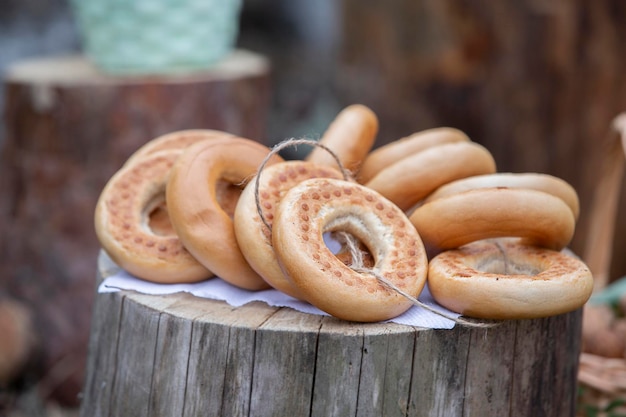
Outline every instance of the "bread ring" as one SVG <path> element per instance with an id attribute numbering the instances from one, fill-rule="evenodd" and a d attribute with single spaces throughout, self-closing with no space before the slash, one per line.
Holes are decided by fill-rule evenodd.
<path id="1" fill-rule="evenodd" d="M 527 319 L 545 317 L 570 312 L 583 306 L 590 297 L 593 287 L 593 279 L 590 271 L 584 263 L 578 259 L 560 252 L 513 243 L 506 239 L 496 239 L 492 241 L 473 242 L 458 249 L 442 252 L 431 260 L 429 267 L 428 283 L 430 292 L 438 303 L 465 316 L 486 319 Z"/>
<path id="2" fill-rule="evenodd" d="M 146 143 L 134 152 L 127 160 L 125 165 L 131 164 L 138 159 L 156 152 L 172 149 L 182 150 L 188 146 L 201 140 L 218 138 L 233 137 L 234 135 L 222 131 L 206 129 L 196 129 L 192 130 L 184 130 L 172 132 L 155 138 Z"/>
<path id="3" fill-rule="evenodd" d="M 303 299 L 297 290 L 285 276 L 276 258 L 272 244 L 271 232 L 262 221 L 257 211 L 255 195 L 255 181 L 250 181 L 242 193 L 235 209 L 234 222 L 235 234 L 240 248 L 249 265 L 269 284 L 274 288 L 296 298 Z M 272 225 L 276 208 L 286 191 L 306 179 L 324 177 L 341 179 L 342 175 L 338 170 L 331 167 L 318 165 L 303 161 L 288 161 L 279 164 L 275 164 L 264 169 L 259 180 L 258 195 L 263 215 L 268 224 Z"/>
<path id="4" fill-rule="evenodd" d="M 272 234 L 272 241 L 278 260 L 289 278 L 307 301 L 333 316 L 346 320 L 364 322 L 385 320 L 396 316 L 407 310 L 413 304 L 396 292 L 389 289 L 370 274 L 358 272 L 347 266 L 332 253 L 323 241 L 323 233 L 342 231 L 349 233 L 365 245 L 374 258 L 373 272 L 384 277 L 411 295 L 417 297 L 424 286 L 427 272 L 427 259 L 422 241 L 404 213 L 392 203 L 374 191 L 356 183 L 334 179 L 318 178 L 306 180 L 290 189 L 284 196 L 275 213 Z"/>
<path id="5" fill-rule="evenodd" d="M 329 148 L 338 158 L 345 169 L 353 172 L 357 170 L 373 146 L 378 130 L 378 119 L 374 112 L 364 105 L 356 104 L 347 107 L 338 114 L 319 141 L 319 143 Z M 320 165 L 337 166 L 335 159 L 324 149 L 320 147 L 315 147 L 304 160 Z"/>
<path id="6" fill-rule="evenodd" d="M 494 173 L 496 169 L 495 161 L 487 149 L 477 143 L 461 141 L 432 147 L 408 156 L 382 170 L 373 178 L 365 184 L 396 204 L 404 211 L 408 210 L 442 185 L 455 180 L 475 175 Z"/>
<path id="7" fill-rule="evenodd" d="M 168 173 L 181 152 L 172 150 L 154 153 L 120 170 L 111 177 L 101 193 L 95 209 L 95 231 L 103 248 L 115 262 L 134 276 L 150 281 L 162 283 L 171 283 L 194 282 L 210 278 L 213 274 L 192 257 L 176 235 L 168 232 L 172 230 L 165 218 L 160 217 L 158 231 L 150 227 L 149 215 L 154 209 L 163 204 Z"/>
<path id="8" fill-rule="evenodd" d="M 452 249 L 477 240 L 500 237 L 522 237 L 529 243 L 551 249 L 560 250 L 570 242 L 575 228 L 575 219 L 569 207 L 559 198 L 544 192 L 527 189 L 493 188 L 486 188 L 467 191 L 434 200 L 420 206 L 411 214 L 410 218 L 429 250 L 443 250 Z"/>
<path id="9" fill-rule="evenodd" d="M 237 198 L 245 184 L 255 174 L 257 169 L 270 151 L 266 146 L 248 139 L 233 137 L 199 142 L 188 147 L 181 155 L 172 169 L 166 192 L 166 199 L 172 224 L 184 245 L 195 258 L 222 279 L 243 289 L 256 290 L 270 287 L 248 264 L 237 245 L 232 218 L 220 203 L 218 193 L 221 182 L 231 184 L 232 196 Z M 273 155 L 268 165 L 283 160 L 277 155 Z M 233 209 L 236 203 L 231 203 Z"/>
<path id="10" fill-rule="evenodd" d="M 496 173 L 494 174 L 479 175 L 465 178 L 451 182 L 440 187 L 426 198 L 425 202 L 460 192 L 478 188 L 492 188 L 496 187 L 517 188 L 524 188 L 547 192 L 562 199 L 570 208 L 577 220 L 579 215 L 579 200 L 576 190 L 567 182 L 557 177 L 551 175 L 538 173 Z"/>
<path id="11" fill-rule="evenodd" d="M 365 159 L 359 171 L 357 180 L 364 185 L 383 169 L 405 157 L 432 147 L 448 143 L 454 143 L 464 141 L 469 143 L 470 139 L 464 132 L 457 129 L 444 127 L 421 131 L 400 139 L 391 142 L 372 151 Z"/>

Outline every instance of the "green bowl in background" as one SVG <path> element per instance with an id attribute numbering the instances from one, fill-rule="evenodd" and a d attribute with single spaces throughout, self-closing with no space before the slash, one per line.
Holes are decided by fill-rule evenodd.
<path id="1" fill-rule="evenodd" d="M 239 18 L 242 0 L 72 0 L 72 6 L 82 37 L 84 52 L 101 71 L 113 74 L 163 74 L 204 69 L 209 67 L 231 52 L 236 42 L 239 29 Z"/>

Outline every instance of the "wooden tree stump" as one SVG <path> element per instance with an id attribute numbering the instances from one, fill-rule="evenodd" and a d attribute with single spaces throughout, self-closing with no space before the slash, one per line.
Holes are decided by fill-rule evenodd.
<path id="1" fill-rule="evenodd" d="M 43 358 L 42 385 L 47 394 L 55 392 L 63 402 L 75 402 L 83 381 L 93 297 L 93 281 L 84 279 L 95 270 L 99 247 L 93 227 L 93 215 L 97 199 L 105 183 L 133 151 L 152 138 L 175 130 L 208 128 L 222 130 L 264 142 L 265 122 L 269 105 L 269 65 L 264 57 L 244 51 L 237 51 L 212 69 L 196 73 L 146 77 L 113 77 L 98 73 L 83 57 L 60 57 L 21 62 L 9 68 L 6 78 L 6 135 L 0 156 L 0 228 L 3 234 L 0 244 L 0 289 L 32 305 L 42 345 Z"/>
<path id="2" fill-rule="evenodd" d="M 234 308 L 223 302 L 199 298 L 183 293 L 165 296 L 155 296 L 124 291 L 97 294 L 91 334 L 88 369 L 81 411 L 83 417 L 126 415 L 139 416 L 426 416 L 575 416 L 576 380 L 580 342 L 581 311 L 543 319 L 510 321 L 490 329 L 471 329 L 458 326 L 451 330 L 429 330 L 395 324 L 360 324 L 273 307 L 257 302 Z M 104 254 L 100 261 L 99 279 L 108 276 L 115 268 Z"/>

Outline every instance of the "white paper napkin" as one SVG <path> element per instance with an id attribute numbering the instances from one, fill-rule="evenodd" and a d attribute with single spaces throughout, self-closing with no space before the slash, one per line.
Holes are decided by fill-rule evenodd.
<path id="1" fill-rule="evenodd" d="M 187 292 L 199 297 L 225 301 L 230 305 L 237 307 L 253 301 L 262 301 L 271 306 L 282 307 L 288 307 L 305 313 L 321 315 L 329 315 L 310 304 L 296 299 L 276 290 L 250 291 L 241 289 L 230 284 L 219 278 L 215 278 L 198 283 L 190 284 L 159 284 L 146 281 L 133 277 L 125 271 L 119 270 L 106 278 L 99 286 L 98 291 L 102 293 L 123 290 L 131 290 L 146 294 L 156 294 L 161 295 L 182 292 Z M 395 323 L 437 329 L 450 329 L 454 327 L 454 321 L 442 317 L 421 307 L 413 306 L 405 313 L 389 321 Z M 435 302 L 426 286 L 419 297 L 419 301 L 451 317 L 458 318 L 460 314 L 447 310 Z"/>

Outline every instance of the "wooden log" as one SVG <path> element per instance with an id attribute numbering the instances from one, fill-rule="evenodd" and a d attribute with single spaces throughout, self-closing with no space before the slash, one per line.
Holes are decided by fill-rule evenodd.
<path id="1" fill-rule="evenodd" d="M 5 109 L 6 134 L 0 156 L 0 227 L 4 236 L 0 241 L 0 290 L 32 305 L 38 332 L 45 343 L 42 347 L 42 378 L 50 383 L 46 390 L 63 403 L 75 403 L 83 381 L 93 297 L 93 281 L 83 279 L 95 269 L 99 246 L 93 228 L 93 215 L 97 198 L 105 183 L 133 151 L 152 138 L 180 129 L 218 129 L 264 142 L 265 123 L 269 106 L 269 65 L 264 57 L 240 49 L 211 69 L 200 72 L 146 77 L 116 77 L 99 73 L 82 57 L 57 57 L 20 62 L 9 68 L 5 80 L 6 94 Z"/>
<path id="2" fill-rule="evenodd" d="M 164 296 L 143 295 L 130 291 L 98 294 L 93 318 L 87 376 L 80 415 L 85 417 L 111 415 L 158 416 L 262 416 L 470 416 L 575 416 L 576 380 L 580 347 L 581 311 L 542 319 L 505 322 L 493 328 L 477 329 L 458 326 L 451 330 L 436 330 L 384 323 L 361 324 L 274 307 L 258 302 L 236 308 L 221 302 L 181 293 Z M 100 278 L 106 276 L 110 262 L 103 254 L 100 264 Z"/>

